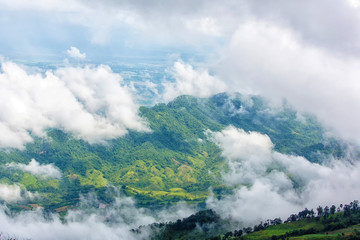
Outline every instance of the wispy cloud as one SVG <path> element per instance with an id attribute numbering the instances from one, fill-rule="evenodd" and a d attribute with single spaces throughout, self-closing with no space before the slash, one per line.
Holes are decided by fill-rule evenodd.
<path id="1" fill-rule="evenodd" d="M 157 212 L 153 212 L 143 208 L 137 208 L 134 200 L 128 197 L 117 197 L 114 202 L 110 204 L 101 203 L 93 193 L 82 197 L 77 210 L 70 210 L 65 217 L 65 223 L 61 221 L 57 214 L 43 214 L 43 210 L 39 209 L 32 211 L 21 212 L 12 216 L 6 214 L 7 209 L 4 206 L 0 207 L 0 220 L 3 224 L 0 227 L 0 231 L 16 238 L 47 239 L 91 239 L 95 240 L 102 239 L 149 239 L 149 232 L 143 230 L 141 234 L 135 234 L 129 230 L 138 228 L 141 225 L 146 225 L 157 221 L 161 222 L 174 221 L 179 218 L 185 217 L 193 213 L 194 210 L 184 205 L 175 205 L 168 209 L 164 209 Z"/>
<path id="2" fill-rule="evenodd" d="M 31 159 L 31 160 L 28 164 L 14 163 L 10 163 L 6 164 L 6 166 L 12 168 L 19 169 L 23 171 L 29 172 L 29 173 L 43 177 L 60 178 L 61 178 L 62 175 L 60 170 L 52 164 L 42 164 L 38 163 L 35 159 Z"/>
<path id="3" fill-rule="evenodd" d="M 261 220 L 278 217 L 287 217 L 291 214 L 305 208 L 314 208 L 320 205 L 324 205 L 346 203 L 358 198 L 357 193 L 360 189 L 357 183 L 357 179 L 360 175 L 360 166 L 359 162 L 352 164 L 334 159 L 326 165 L 313 164 L 303 157 L 282 154 L 273 150 L 273 145 L 269 137 L 256 132 L 246 132 L 231 126 L 221 132 L 212 134 L 213 139 L 223 150 L 223 155 L 227 160 L 230 168 L 228 172 L 223 175 L 225 182 L 235 187 L 232 195 L 224 196 L 219 200 L 211 196 L 207 201 L 207 206 L 214 209 L 224 217 L 229 217 L 246 225 L 254 224 Z"/>

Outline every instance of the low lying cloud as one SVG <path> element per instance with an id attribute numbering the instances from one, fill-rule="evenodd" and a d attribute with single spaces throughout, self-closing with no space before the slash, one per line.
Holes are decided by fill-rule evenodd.
<path id="1" fill-rule="evenodd" d="M 214 94 L 221 92 L 226 91 L 227 87 L 226 87 L 225 83 L 218 79 L 217 77 L 210 75 L 208 71 L 203 69 L 195 69 L 189 64 L 184 63 L 180 61 L 175 62 L 172 70 L 173 72 L 173 77 L 175 78 L 175 82 L 168 82 L 164 83 L 164 90 L 163 97 L 165 101 L 169 101 L 180 95 L 191 95 L 199 97 L 208 97 Z"/>
<path id="2" fill-rule="evenodd" d="M 44 129 L 58 127 L 92 143 L 123 136 L 127 133 L 127 128 L 139 131 L 147 131 L 148 127 L 143 119 L 138 116 L 138 107 L 129 89 L 123 83 L 121 76 L 112 72 L 108 66 L 101 65 L 96 67 L 72 67 L 60 68 L 55 71 L 47 71 L 44 75 L 27 73 L 23 67 L 12 62 L 2 62 L 0 77 L 0 129 L 3 134 L 0 137 L 0 148 L 22 148 L 25 143 L 32 141 L 29 132 L 37 136 L 45 136 Z"/>
<path id="3" fill-rule="evenodd" d="M 239 222 L 245 226 L 256 224 L 260 221 L 280 217 L 284 220 L 288 216 L 305 208 L 315 208 L 319 205 L 328 205 L 346 203 L 359 198 L 360 187 L 358 183 L 360 176 L 360 162 L 352 163 L 335 159 L 329 159 L 327 165 L 312 163 L 300 156 L 288 155 L 274 151 L 274 146 L 269 136 L 254 132 L 249 132 L 230 126 L 221 132 L 211 133 L 209 137 L 223 149 L 223 156 L 229 163 L 229 171 L 223 174 L 224 182 L 234 188 L 233 194 L 223 196 L 219 199 L 213 196 L 209 197 L 206 202 L 208 208 L 213 209 L 224 218 L 230 218 Z M 80 200 L 80 204 L 75 211 L 70 210 L 66 218 L 66 223 L 62 223 L 56 215 L 51 216 L 51 219 L 45 219 L 40 211 L 30 212 L 23 212 L 14 217 L 9 217 L 0 210 L 0 220 L 6 224 L 0 226 L 0 230 L 12 235 L 37 239 L 47 239 L 54 236 L 61 236 L 60 239 L 82 238 L 91 239 L 117 239 L 121 238 L 132 239 L 147 239 L 150 233 L 145 230 L 139 235 L 135 235 L 129 230 L 155 222 L 166 222 L 184 218 L 196 212 L 197 208 L 183 203 L 165 209 L 155 210 L 136 207 L 135 201 L 128 197 L 119 197 L 110 205 L 99 202 L 95 194 L 90 194 Z M 14 196 L 19 196 L 14 187 Z"/>
<path id="4" fill-rule="evenodd" d="M 2 183 L 0 183 L 0 200 L 2 200 L 8 203 L 11 203 L 21 201 L 25 199 L 34 199 L 35 197 L 39 197 L 37 193 L 32 193 L 28 191 L 25 189 L 23 189 L 19 186 L 14 184 L 10 185 Z"/>
<path id="5" fill-rule="evenodd" d="M 5 201 L 8 202 L 15 202 L 22 199 L 21 194 L 21 190 L 19 186 L 15 185 L 0 184 L 0 199 Z"/>
<path id="6" fill-rule="evenodd" d="M 86 53 L 81 53 L 79 49 L 75 47 L 71 46 L 70 49 L 67 50 L 67 53 L 69 57 L 80 60 L 84 60 L 86 57 Z"/>
<path id="7" fill-rule="evenodd" d="M 52 215 L 50 219 L 44 218 L 41 210 L 29 212 L 22 212 L 18 215 L 14 217 L 10 217 L 4 213 L 3 208 L 0 214 L 0 220 L 4 223 L 1 227 L 1 231 L 11 237 L 31 239 L 100 239 L 146 239 L 143 237 L 130 233 L 131 228 L 130 225 L 124 224 L 119 224 L 115 227 L 111 227 L 105 223 L 104 219 L 99 219 L 96 214 L 88 215 L 83 215 L 81 220 L 75 219 L 70 219 L 67 216 L 66 223 L 62 223 L 57 215 Z"/>
<path id="8" fill-rule="evenodd" d="M 225 181 L 235 188 L 233 194 L 223 197 L 219 200 L 212 196 L 207 201 L 208 207 L 215 209 L 220 215 L 234 219 L 248 225 L 254 224 L 262 220 L 278 217 L 284 218 L 305 208 L 315 208 L 319 205 L 324 205 L 346 203 L 359 198 L 358 194 L 360 187 L 357 183 L 360 176 L 360 163 L 351 164 L 346 161 L 340 161 L 335 159 L 329 160 L 328 165 L 321 165 L 313 163 L 302 157 L 282 154 L 273 150 L 273 145 L 269 137 L 256 132 L 246 132 L 231 126 L 221 132 L 212 134 L 213 139 L 223 150 L 223 155 L 228 161 L 230 167 L 229 171 L 223 175 Z"/>
<path id="9" fill-rule="evenodd" d="M 360 59 L 352 56 L 346 56 L 332 52 L 310 43 L 303 39 L 300 33 L 283 25 L 259 20 L 249 20 L 240 25 L 232 37 L 229 45 L 222 54 L 222 58 L 215 67 L 217 75 L 234 91 L 256 93 L 274 101 L 280 102 L 284 99 L 298 110 L 304 112 L 310 112 L 318 117 L 326 126 L 335 130 L 337 135 L 359 142 L 360 130 L 359 124 L 360 116 L 354 109 L 360 109 L 360 99 L 359 95 L 360 85 L 358 80 Z"/>
<path id="10" fill-rule="evenodd" d="M 135 234 L 129 230 L 138 228 L 141 225 L 147 225 L 156 222 L 163 222 L 172 221 L 189 215 L 193 213 L 190 208 L 182 204 L 174 206 L 169 209 L 165 209 L 155 212 L 148 209 L 136 207 L 134 200 L 128 197 L 117 197 L 114 202 L 110 204 L 101 203 L 93 193 L 81 198 L 80 204 L 76 210 L 70 210 L 65 218 L 64 223 L 60 220 L 59 216 L 55 214 L 45 217 L 41 209 L 23 212 L 11 217 L 4 213 L 8 210 L 3 207 L 0 210 L 0 221 L 3 223 L 0 227 L 0 231 L 16 238 L 45 239 L 127 239 L 148 239 L 149 233 L 143 229 L 141 234 Z"/>
<path id="11" fill-rule="evenodd" d="M 11 168 L 19 169 L 23 171 L 29 172 L 29 173 L 43 177 L 60 178 L 61 178 L 62 175 L 59 169 L 52 164 L 42 164 L 38 163 L 35 159 L 31 159 L 31 161 L 26 165 L 27 164 L 15 163 L 8 163 L 7 166 Z"/>

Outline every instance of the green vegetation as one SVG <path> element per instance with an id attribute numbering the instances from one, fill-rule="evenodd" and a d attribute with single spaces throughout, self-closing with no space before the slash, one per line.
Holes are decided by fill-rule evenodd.
<path id="1" fill-rule="evenodd" d="M 341 205 L 337 209 L 334 205 L 330 207 L 317 207 L 317 214 L 312 210 L 305 209 L 297 214 L 293 214 L 283 223 L 280 218 L 266 221 L 252 227 L 247 227 L 237 230 L 226 232 L 229 229 L 234 229 L 235 225 L 228 220 L 222 219 L 218 214 L 211 210 L 201 211 L 186 218 L 174 222 L 164 223 L 155 223 L 148 226 L 141 226 L 137 229 L 131 230 L 136 233 L 140 233 L 143 231 L 152 231 L 151 239 L 163 240 L 168 239 L 174 240 L 187 239 L 229 240 L 257 240 L 298 239 L 360 239 L 360 207 L 358 201 L 354 201 L 349 204 Z"/>
<path id="2" fill-rule="evenodd" d="M 155 223 L 148 226 L 141 226 L 137 229 L 133 229 L 132 232 L 139 234 L 143 231 L 147 232 L 151 231 L 150 239 L 158 240 L 169 239 L 185 240 L 190 239 L 206 239 L 212 236 L 216 233 L 220 233 L 227 230 L 225 229 L 230 227 L 227 222 L 221 220 L 219 215 L 212 210 L 204 210 L 196 213 L 188 217 L 181 220 L 179 218 L 176 222 L 162 223 Z"/>
<path id="3" fill-rule="evenodd" d="M 226 161 L 221 157 L 221 149 L 207 137 L 206 131 L 218 132 L 230 125 L 249 131 L 255 131 L 269 135 L 275 146 L 275 150 L 285 153 L 305 156 L 312 161 L 318 162 L 328 154 L 341 156 L 342 152 L 339 142 L 325 137 L 323 128 L 312 116 L 306 116 L 299 120 L 296 112 L 287 107 L 280 110 L 270 109 L 259 96 L 245 99 L 241 95 L 229 96 L 225 94 L 219 94 L 210 98 L 202 99 L 189 96 L 182 96 L 167 104 L 159 104 L 151 108 L 141 107 L 140 112 L 142 117 L 147 120 L 152 132 L 137 132 L 131 131 L 124 137 L 108 141 L 106 144 L 90 144 L 84 140 L 78 139 L 59 129 L 48 129 L 46 138 L 34 137 L 34 141 L 26 145 L 25 150 L 0 151 L 0 183 L 16 183 L 30 191 L 39 193 L 43 198 L 33 199 L 34 203 L 51 210 L 76 204 L 79 199 L 79 194 L 95 190 L 103 201 L 110 201 L 105 193 L 108 186 L 119 186 L 122 194 L 135 197 L 140 205 L 159 204 L 169 204 L 182 200 L 197 202 L 203 202 L 209 194 L 208 190 L 211 186 L 216 194 L 224 194 L 230 191 L 227 187 L 222 185 L 221 172 L 227 169 Z M 53 164 L 60 169 L 63 175 L 61 179 L 46 178 L 18 170 L 9 168 L 4 164 L 13 162 L 27 164 L 33 158 L 41 164 Z"/>
<path id="4" fill-rule="evenodd" d="M 262 224 L 256 225 L 252 228 L 246 228 L 236 231 L 237 233 L 242 232 L 236 235 L 232 231 L 214 238 L 212 239 L 237 239 L 250 240 L 267 239 L 271 240 L 282 239 L 360 239 L 360 209 L 359 202 L 356 200 L 343 206 L 342 204 L 338 207 L 333 205 L 330 207 L 327 206 L 323 208 L 320 205 L 317 209 L 317 214 L 312 210 L 305 209 L 297 214 L 293 214 L 282 224 L 280 219 L 274 220 L 269 220 Z M 248 233 L 245 235 L 241 234 L 243 233 Z"/>

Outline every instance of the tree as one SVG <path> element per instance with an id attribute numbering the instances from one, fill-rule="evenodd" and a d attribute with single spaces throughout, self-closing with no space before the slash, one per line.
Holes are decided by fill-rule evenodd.
<path id="1" fill-rule="evenodd" d="M 309 214 L 311 215 L 309 216 L 313 218 L 315 214 L 313 209 L 311 209 Z"/>
<path id="2" fill-rule="evenodd" d="M 255 233 L 256 230 L 257 231 L 263 230 L 265 227 L 264 228 L 262 221 L 259 225 L 255 225 L 253 228 Z"/>
<path id="3" fill-rule="evenodd" d="M 317 216 L 322 216 L 323 214 L 323 209 L 320 205 L 317 209 Z"/>
<path id="4" fill-rule="evenodd" d="M 331 215 L 335 214 L 336 208 L 335 204 L 334 206 L 333 204 L 330 208 L 330 213 Z"/>
<path id="5" fill-rule="evenodd" d="M 288 217 L 287 222 L 294 222 L 298 220 L 298 215 L 296 214 L 292 214 Z"/>
<path id="6" fill-rule="evenodd" d="M 277 225 L 282 224 L 282 222 L 281 218 L 276 218 L 272 220 L 271 221 L 271 225 Z"/>
<path id="7" fill-rule="evenodd" d="M 359 201 L 357 200 L 355 200 L 351 203 L 350 203 L 352 207 L 351 211 L 352 210 L 354 212 L 356 212 L 359 208 Z"/>
<path id="8" fill-rule="evenodd" d="M 233 233 L 231 232 L 227 232 L 224 237 L 224 239 L 228 239 L 229 237 L 233 236 Z"/>
<path id="9" fill-rule="evenodd" d="M 248 228 L 244 228 L 243 231 L 244 232 L 247 234 L 251 233 L 252 232 L 252 228 L 250 227 L 246 227 Z"/>
<path id="10" fill-rule="evenodd" d="M 337 210 L 336 210 L 338 214 L 341 210 L 340 207 L 337 207 Z"/>
<path id="11" fill-rule="evenodd" d="M 324 209 L 324 210 L 323 214 L 326 219 L 329 215 L 330 213 L 330 210 L 328 206 L 327 205 Z"/>
<path id="12" fill-rule="evenodd" d="M 344 216 L 350 216 L 351 214 L 351 206 L 347 204 L 345 204 L 343 208 L 344 214 Z"/>
<path id="13" fill-rule="evenodd" d="M 243 232 L 242 230 L 235 230 L 234 233 L 234 237 L 238 237 L 242 236 Z"/>

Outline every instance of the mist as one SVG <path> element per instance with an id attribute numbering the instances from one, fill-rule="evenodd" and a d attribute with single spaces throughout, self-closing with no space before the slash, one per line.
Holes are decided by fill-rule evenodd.
<path id="1" fill-rule="evenodd" d="M 304 157 L 280 153 L 274 150 L 274 145 L 268 136 L 257 132 L 247 132 L 241 129 L 230 126 L 220 132 L 208 132 L 207 136 L 222 149 L 222 156 L 228 164 L 228 169 L 223 171 L 222 175 L 223 183 L 233 189 L 231 193 L 218 198 L 211 194 L 206 201 L 206 208 L 215 210 L 224 219 L 233 221 L 236 228 L 251 226 L 265 220 L 279 217 L 285 220 L 290 215 L 306 208 L 315 210 L 319 205 L 326 206 L 344 204 L 359 198 L 360 187 L 358 181 L 360 174 L 360 162 L 350 154 L 345 155 L 343 159 L 330 157 L 321 164 L 310 162 Z M 59 215 L 46 213 L 40 208 L 30 211 L 23 211 L 19 213 L 10 213 L 5 204 L 0 211 L 0 218 L 4 224 L 0 227 L 0 231 L 12 236 L 19 238 L 46 239 L 50 238 L 61 239 L 83 238 L 94 239 L 117 239 L 121 238 L 132 239 L 148 239 L 151 233 L 150 228 L 143 228 L 140 234 L 130 230 L 157 222 L 168 222 L 187 217 L 199 210 L 204 209 L 197 206 L 181 202 L 175 205 L 154 210 L 146 207 L 137 207 L 135 199 L 117 194 L 111 204 L 102 202 L 98 198 L 94 192 L 81 197 L 79 204 L 74 209 L 70 209 L 64 219 L 60 220 Z M 25 199 L 26 193 L 18 187 L 1 185 L 2 199 L 8 202 L 20 202 Z"/>
<path id="2" fill-rule="evenodd" d="M 308 161 L 305 157 L 284 154 L 274 151 L 272 141 L 268 136 L 255 132 L 248 132 L 231 126 L 221 132 L 211 134 L 212 138 L 223 150 L 222 154 L 229 164 L 229 171 L 223 173 L 223 179 L 230 186 L 235 186 L 232 194 L 218 199 L 213 196 L 209 197 L 206 203 L 208 207 L 213 209 L 223 217 L 235 220 L 245 225 L 250 226 L 264 220 L 280 217 L 284 220 L 290 215 L 306 208 L 310 209 L 319 206 L 346 203 L 358 199 L 360 187 L 357 183 L 360 175 L 360 162 L 356 159 L 338 159 L 331 157 L 322 165 Z"/>
<path id="3" fill-rule="evenodd" d="M 360 59 L 352 56 L 344 57 L 307 43 L 295 30 L 262 21 L 249 21 L 240 26 L 234 34 L 228 47 L 223 53 L 220 63 L 216 68 L 220 78 L 236 91 L 246 92 L 263 96 L 276 103 L 281 103 L 284 99 L 298 111 L 312 113 L 328 128 L 332 130 L 336 135 L 352 141 L 360 142 L 358 137 L 360 131 L 358 123 L 359 115 L 353 110 L 359 108 L 360 99 L 358 94 L 359 90 L 358 77 L 360 73 L 358 67 Z"/>
<path id="4" fill-rule="evenodd" d="M 45 212 L 42 208 L 37 208 L 31 211 L 22 211 L 18 213 L 12 213 L 6 205 L 2 205 L 0 209 L 0 220 L 2 223 L 0 227 L 1 236 L 19 239 L 75 239 L 148 239 L 150 232 L 144 230 L 140 233 L 135 233 L 130 230 L 156 222 L 163 222 L 174 221 L 188 216 L 195 212 L 197 208 L 181 202 L 168 208 L 159 209 L 155 211 L 145 208 L 136 207 L 136 201 L 129 197 L 119 195 L 114 198 L 113 202 L 109 204 L 99 201 L 95 193 L 91 193 L 81 196 L 79 204 L 75 209 L 68 211 L 64 219 L 60 219 L 59 214 Z"/>

